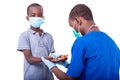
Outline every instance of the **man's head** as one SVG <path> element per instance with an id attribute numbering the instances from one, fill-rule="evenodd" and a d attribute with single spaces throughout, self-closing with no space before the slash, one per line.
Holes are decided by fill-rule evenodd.
<path id="1" fill-rule="evenodd" d="M 78 4 L 74 6 L 71 11 L 69 15 L 69 22 L 70 26 L 74 28 L 77 32 L 81 32 L 82 36 L 83 34 L 84 36 L 85 32 L 86 27 L 85 29 L 86 22 L 90 22 L 93 21 L 93 16 L 91 11 L 90 8 L 83 4 Z"/>
<path id="2" fill-rule="evenodd" d="M 28 20 L 32 28 L 34 28 L 39 29 L 42 24 L 44 23 L 43 18 L 44 18 L 43 13 L 43 9 L 41 5 L 36 3 L 33 3 L 29 5 L 27 9 L 27 15 L 26 19 Z"/>

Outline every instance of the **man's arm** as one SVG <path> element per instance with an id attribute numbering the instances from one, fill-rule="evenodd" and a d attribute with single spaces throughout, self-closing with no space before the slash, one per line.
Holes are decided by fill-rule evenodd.
<path id="1" fill-rule="evenodd" d="M 43 57 L 41 57 L 42 61 L 47 65 L 45 66 L 49 66 L 48 67 L 55 75 L 59 80 L 77 80 L 79 79 L 75 79 L 69 76 L 62 71 L 56 67 L 56 64 L 48 60 Z"/>
<path id="2" fill-rule="evenodd" d="M 37 63 L 42 62 L 41 58 L 35 57 L 33 57 L 30 50 L 26 49 L 24 50 L 23 51 L 24 55 L 29 64 L 33 64 Z"/>
<path id="3" fill-rule="evenodd" d="M 51 69 L 52 71 L 59 80 L 79 80 L 74 78 L 73 78 L 69 76 L 62 71 L 58 68 L 56 67 L 54 67 Z"/>

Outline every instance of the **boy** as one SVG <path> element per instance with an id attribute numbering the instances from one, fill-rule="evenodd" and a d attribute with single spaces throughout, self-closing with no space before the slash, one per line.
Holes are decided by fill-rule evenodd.
<path id="1" fill-rule="evenodd" d="M 29 29 L 21 34 L 21 36 L 20 36 L 17 50 L 23 52 L 25 57 L 24 62 L 24 80 L 54 80 L 52 73 L 50 71 L 44 63 L 42 62 L 41 57 L 44 56 L 42 57 L 46 57 L 50 54 L 48 53 L 54 53 L 55 51 L 54 47 L 54 43 L 52 42 L 54 42 L 52 37 L 51 34 L 48 33 L 43 31 L 40 27 L 44 22 L 43 10 L 42 6 L 36 3 L 32 3 L 34 4 L 30 4 L 27 9 L 27 15 L 26 19 L 29 21 L 30 25 L 30 29 Z"/>

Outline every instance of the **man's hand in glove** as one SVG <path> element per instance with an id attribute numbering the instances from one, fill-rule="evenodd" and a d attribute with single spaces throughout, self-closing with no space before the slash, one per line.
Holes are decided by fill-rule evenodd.
<path id="1" fill-rule="evenodd" d="M 56 64 L 48 60 L 43 57 L 41 57 L 42 61 L 44 62 L 47 67 L 48 65 L 48 67 L 50 70 L 54 67 L 56 67 Z"/>

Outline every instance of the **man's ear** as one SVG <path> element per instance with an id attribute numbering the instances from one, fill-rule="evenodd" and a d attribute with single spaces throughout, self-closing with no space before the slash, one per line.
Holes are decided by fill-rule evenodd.
<path id="1" fill-rule="evenodd" d="M 26 17 L 26 18 L 29 22 L 29 17 L 27 16 Z"/>
<path id="2" fill-rule="evenodd" d="M 82 22 L 81 17 L 77 17 L 76 19 L 77 23 L 81 25 Z"/>

